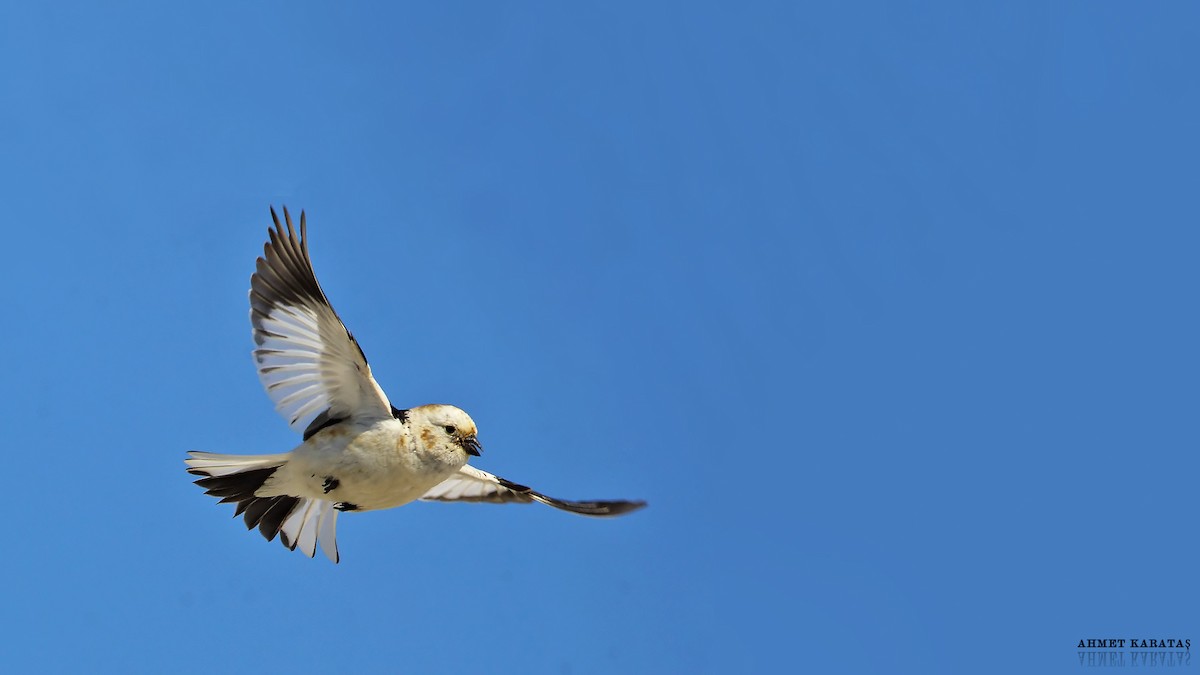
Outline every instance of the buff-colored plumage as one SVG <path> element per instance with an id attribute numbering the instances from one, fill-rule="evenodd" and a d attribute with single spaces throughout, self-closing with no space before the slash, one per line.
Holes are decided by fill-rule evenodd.
<path id="1" fill-rule="evenodd" d="M 476 425 L 465 412 L 451 405 L 426 405 L 403 410 L 394 407 L 373 377 L 363 351 L 332 308 L 315 277 L 309 253 L 303 212 L 298 236 L 285 207 L 286 230 L 272 208 L 274 224 L 251 282 L 250 300 L 257 369 L 269 396 L 292 428 L 303 434 L 303 442 L 288 453 L 250 457 L 190 451 L 186 464 L 206 493 L 237 505 L 235 513 L 271 541 L 278 535 L 285 546 L 314 557 L 317 547 L 337 563 L 336 524 L 338 512 L 390 509 L 418 499 L 441 501 L 538 502 L 583 515 L 608 516 L 624 514 L 645 506 L 641 501 L 562 501 L 466 465 L 469 458 L 480 454 Z"/>

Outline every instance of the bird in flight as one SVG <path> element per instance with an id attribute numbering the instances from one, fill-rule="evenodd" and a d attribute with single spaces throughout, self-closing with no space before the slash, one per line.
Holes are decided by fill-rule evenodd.
<path id="1" fill-rule="evenodd" d="M 467 465 L 468 457 L 481 455 L 476 425 L 464 411 L 451 405 L 431 404 L 402 410 L 393 406 L 372 375 L 362 349 L 335 312 L 316 279 L 309 254 L 304 213 L 300 216 L 299 237 L 285 206 L 286 230 L 272 207 L 273 227 L 251 280 L 250 301 L 257 371 L 277 410 L 304 441 L 288 453 L 244 456 L 191 451 L 186 462 L 189 473 L 202 477 L 194 482 L 223 503 L 236 503 L 235 517 L 243 514 L 248 530 L 256 527 L 269 542 L 278 536 L 284 546 L 313 557 L 318 546 L 335 564 L 339 559 L 335 532 L 338 513 L 377 510 L 400 506 L 416 500 L 480 502 L 537 502 L 585 516 L 616 516 L 642 508 L 646 502 L 619 500 L 571 501 L 558 499 Z"/>

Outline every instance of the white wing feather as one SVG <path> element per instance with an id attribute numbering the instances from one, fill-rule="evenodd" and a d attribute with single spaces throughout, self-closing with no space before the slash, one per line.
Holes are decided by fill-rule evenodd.
<path id="1" fill-rule="evenodd" d="M 302 212 L 299 237 L 285 208 L 286 231 L 272 208 L 275 227 L 269 231 L 270 239 L 251 279 L 251 320 L 256 346 L 254 353 L 260 378 L 278 411 L 295 431 L 304 432 L 315 418 L 324 413 L 330 418 L 386 419 L 391 416 L 391 404 L 372 376 L 365 356 L 354 338 L 334 311 L 316 279 L 308 252 L 305 217 Z"/>

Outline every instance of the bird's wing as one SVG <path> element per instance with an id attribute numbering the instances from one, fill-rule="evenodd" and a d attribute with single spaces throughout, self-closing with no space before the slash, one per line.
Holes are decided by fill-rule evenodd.
<path id="1" fill-rule="evenodd" d="M 574 501 L 561 500 L 546 496 L 531 489 L 464 464 L 457 473 L 436 486 L 420 498 L 424 500 L 505 503 L 512 502 L 529 503 L 535 501 L 570 512 L 590 516 L 615 516 L 631 512 L 645 506 L 645 502 L 620 500 Z"/>
<path id="2" fill-rule="evenodd" d="M 351 418 L 390 418 L 392 408 L 386 396 L 374 379 L 362 350 L 329 303 L 315 276 L 308 251 L 305 216 L 302 211 L 298 238 L 285 206 L 286 231 L 272 207 L 274 225 L 251 280 L 250 315 L 256 347 L 254 354 L 260 378 L 276 408 L 294 430 L 305 433 L 306 438 L 322 426 L 336 420 Z"/>

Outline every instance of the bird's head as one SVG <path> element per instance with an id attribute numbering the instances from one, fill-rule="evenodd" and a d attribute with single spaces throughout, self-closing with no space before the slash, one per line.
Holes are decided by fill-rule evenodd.
<path id="1" fill-rule="evenodd" d="M 482 449 L 477 439 L 477 429 L 475 424 L 466 412 L 452 405 L 432 404 L 409 409 L 410 426 L 415 436 L 427 447 L 447 445 L 457 448 L 470 455 L 479 456 Z"/>

